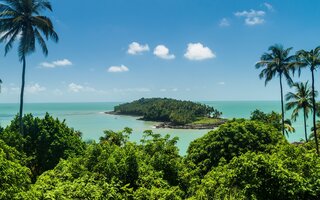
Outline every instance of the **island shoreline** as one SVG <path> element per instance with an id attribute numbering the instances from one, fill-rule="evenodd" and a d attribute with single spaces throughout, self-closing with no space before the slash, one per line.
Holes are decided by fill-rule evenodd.
<path id="1" fill-rule="evenodd" d="M 168 129 L 185 129 L 204 130 L 209 130 L 214 129 L 227 122 L 228 121 L 227 119 L 219 118 L 220 121 L 216 123 L 212 124 L 193 124 L 177 125 L 170 123 L 172 122 L 155 121 L 153 121 L 161 124 L 155 125 L 155 128 L 159 129 L 163 129 L 167 128 Z M 123 116 L 125 116 L 134 117 L 138 119 L 136 120 L 149 121 L 142 118 L 144 117 L 140 115 L 136 115 L 124 114 L 118 112 L 112 111 L 106 111 L 105 114 Z"/>

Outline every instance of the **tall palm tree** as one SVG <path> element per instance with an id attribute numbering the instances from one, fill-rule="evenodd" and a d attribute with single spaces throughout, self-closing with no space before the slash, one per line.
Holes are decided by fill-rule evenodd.
<path id="1" fill-rule="evenodd" d="M 316 97 L 314 83 L 315 85 L 314 77 L 314 73 L 317 67 L 320 66 L 320 46 L 316 47 L 316 48 L 309 51 L 301 50 L 296 53 L 298 60 L 297 64 L 298 62 L 299 69 L 306 67 L 309 67 L 312 77 L 312 89 L 313 93 L 312 95 L 313 115 L 313 129 L 315 137 L 316 149 L 318 155 L 320 155 L 318 143 L 317 131 L 316 126 L 316 115 L 317 113 L 315 97 Z"/>
<path id="2" fill-rule="evenodd" d="M 49 1 L 45 0 L 2 0 L 0 4 L 0 42 L 5 42 L 5 54 L 7 54 L 12 47 L 14 42 L 18 40 L 18 53 L 20 62 L 23 64 L 22 71 L 22 81 L 20 99 L 19 120 L 20 118 L 20 131 L 23 135 L 23 127 L 22 120 L 25 79 L 26 61 L 26 57 L 36 50 L 36 40 L 46 57 L 48 53 L 48 51 L 45 40 L 53 39 L 54 43 L 58 41 L 58 36 L 54 29 L 52 22 L 48 17 L 41 15 L 41 13 L 48 10 L 52 12 L 52 7 Z"/>
<path id="3" fill-rule="evenodd" d="M 293 86 L 295 89 L 295 93 L 291 92 L 287 93 L 286 96 L 286 101 L 290 101 L 286 104 L 286 109 L 289 110 L 293 109 L 291 117 L 295 122 L 298 116 L 299 116 L 299 113 L 302 109 L 303 113 L 305 136 L 306 141 L 308 142 L 307 128 L 306 123 L 306 118 L 307 120 L 309 114 L 312 110 L 313 108 L 312 101 L 313 93 L 311 88 L 308 83 L 308 82 L 304 83 L 294 83 Z M 315 94 L 317 95 L 316 91 Z"/>
<path id="4" fill-rule="evenodd" d="M 283 135 L 285 134 L 284 119 L 284 108 L 283 93 L 283 89 L 282 78 L 284 77 L 290 86 L 292 83 L 292 79 L 290 74 L 291 70 L 294 71 L 294 69 L 293 64 L 295 60 L 295 56 L 290 56 L 289 54 L 292 49 L 293 48 L 284 49 L 282 45 L 275 44 L 277 45 L 270 46 L 268 50 L 272 52 L 268 53 L 265 53 L 261 56 L 260 61 L 257 62 L 255 66 L 258 69 L 263 68 L 259 76 L 260 79 L 265 78 L 265 85 L 277 75 L 279 77 L 281 97 L 281 101 L 282 121 L 282 131 Z"/>

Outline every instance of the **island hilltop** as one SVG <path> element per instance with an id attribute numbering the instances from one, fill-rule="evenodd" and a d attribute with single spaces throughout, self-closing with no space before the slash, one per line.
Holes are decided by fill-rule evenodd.
<path id="1" fill-rule="evenodd" d="M 141 98 L 141 99 L 134 101 L 130 103 L 125 103 L 114 107 L 114 111 L 106 112 L 108 114 L 122 115 L 139 116 L 141 120 L 150 121 L 163 122 L 155 127 L 159 128 L 164 128 L 187 129 L 212 129 L 226 122 L 226 119 L 221 118 L 222 113 L 212 107 L 199 103 L 188 101 L 184 101 L 167 98 Z"/>

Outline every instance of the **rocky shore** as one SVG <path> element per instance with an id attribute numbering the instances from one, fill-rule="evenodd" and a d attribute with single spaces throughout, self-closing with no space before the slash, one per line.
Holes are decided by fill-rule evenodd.
<path id="1" fill-rule="evenodd" d="M 178 129 L 199 129 L 197 130 L 204 129 L 212 129 L 216 128 L 221 125 L 228 121 L 226 120 L 228 119 L 218 119 L 220 120 L 215 123 L 205 124 L 193 124 L 177 125 L 170 122 L 162 122 L 154 127 L 159 129 L 161 128 Z M 133 115 L 124 114 L 117 112 L 112 111 L 103 112 L 106 114 L 115 115 L 130 116 L 134 117 L 138 117 L 137 120 L 145 120 L 141 117 L 143 116 Z"/>
<path id="2" fill-rule="evenodd" d="M 179 125 L 175 125 L 171 123 L 167 123 L 165 122 L 160 124 L 155 127 L 157 128 L 162 128 L 179 129 L 212 129 L 216 128 L 221 125 L 225 123 L 228 120 L 224 119 L 222 119 L 218 122 L 213 124 L 193 124 Z"/>

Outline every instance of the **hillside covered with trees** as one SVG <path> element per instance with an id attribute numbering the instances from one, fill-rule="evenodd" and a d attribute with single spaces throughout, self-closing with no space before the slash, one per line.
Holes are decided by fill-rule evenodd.
<path id="1" fill-rule="evenodd" d="M 134 101 L 130 103 L 126 103 L 115 106 L 113 114 L 140 116 L 142 120 L 153 121 L 165 122 L 169 122 L 175 125 L 183 125 L 191 123 L 196 123 L 200 121 L 200 120 L 205 121 L 206 118 L 208 124 L 212 121 L 217 122 L 214 120 L 207 120 L 210 119 L 219 119 L 222 113 L 210 106 L 199 103 L 188 101 L 184 101 L 167 98 L 141 98 L 141 99 Z"/>

